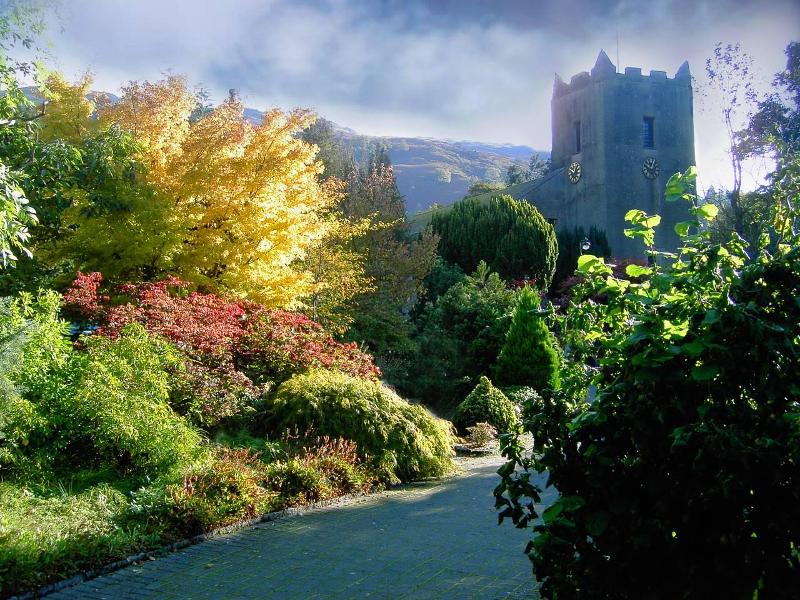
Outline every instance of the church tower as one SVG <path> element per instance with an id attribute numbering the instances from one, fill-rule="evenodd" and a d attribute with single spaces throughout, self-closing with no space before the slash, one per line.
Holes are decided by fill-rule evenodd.
<path id="1" fill-rule="evenodd" d="M 586 229 L 593 225 L 605 230 L 614 255 L 618 257 L 641 257 L 644 250 L 642 241 L 624 237 L 624 215 L 631 207 L 662 215 L 662 225 L 657 229 L 656 244 L 660 249 L 675 249 L 679 241 L 673 225 L 689 217 L 685 203 L 668 203 L 664 201 L 664 188 L 670 176 L 695 164 L 691 76 L 686 61 L 678 70 L 674 78 L 668 78 L 664 71 L 652 71 L 644 76 L 639 68 L 627 68 L 620 74 L 605 53 L 601 51 L 591 72 L 577 73 L 567 84 L 556 74 L 552 100 L 552 171 L 544 178 L 513 194 L 530 200 L 554 223 L 556 228 L 582 226 Z"/>

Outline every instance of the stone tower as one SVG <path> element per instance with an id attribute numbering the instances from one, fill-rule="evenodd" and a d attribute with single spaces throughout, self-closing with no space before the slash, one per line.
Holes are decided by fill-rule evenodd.
<path id="1" fill-rule="evenodd" d="M 673 228 L 675 223 L 688 218 L 687 205 L 664 202 L 664 188 L 670 176 L 695 164 L 694 147 L 692 86 L 688 63 L 681 65 L 673 79 L 662 71 L 652 71 L 644 76 L 639 68 L 627 68 L 620 74 L 602 50 L 591 72 L 577 73 L 567 84 L 556 74 L 552 100 L 552 170 L 543 180 L 520 186 L 511 192 L 534 203 L 556 228 L 582 226 L 586 229 L 593 225 L 605 230 L 614 255 L 618 257 L 640 257 L 645 249 L 641 241 L 624 237 L 624 215 L 631 207 L 662 215 L 662 225 L 657 229 L 656 244 L 661 249 L 674 249 L 679 242 Z"/>

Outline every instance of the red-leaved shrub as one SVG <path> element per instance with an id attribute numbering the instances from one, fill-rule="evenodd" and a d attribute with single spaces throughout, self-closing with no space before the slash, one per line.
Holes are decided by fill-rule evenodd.
<path id="1" fill-rule="evenodd" d="M 227 420 L 245 414 L 247 410 L 254 411 L 253 407 L 264 391 L 262 387 L 257 386 L 243 373 L 235 369 L 231 362 L 223 362 L 216 366 L 209 366 L 193 360 L 186 360 L 183 368 L 172 374 L 172 388 L 170 394 L 170 402 L 177 411 L 189 418 L 191 422 L 207 429 L 216 427 Z"/>
<path id="2" fill-rule="evenodd" d="M 381 375 L 371 356 L 360 350 L 355 343 L 342 344 L 333 339 L 318 323 L 301 314 L 279 310 L 270 310 L 262 313 L 256 318 L 249 322 L 247 333 L 238 340 L 238 359 L 257 380 L 283 381 L 295 374 L 314 368 L 336 369 L 354 377 L 376 379 Z"/>
<path id="3" fill-rule="evenodd" d="M 104 295 L 99 292 L 102 281 L 102 274 L 97 272 L 84 274 L 79 271 L 69 289 L 64 295 L 64 310 L 68 317 L 80 321 L 97 322 L 105 317 L 105 305 L 109 300 L 109 296 Z"/>
<path id="4" fill-rule="evenodd" d="M 268 309 L 256 303 L 228 299 L 218 295 L 188 291 L 189 284 L 174 277 L 155 283 L 127 284 L 117 287 L 117 299 L 113 303 L 107 295 L 99 294 L 102 277 L 99 273 L 79 274 L 64 297 L 66 311 L 94 321 L 99 327 L 94 334 L 115 337 L 123 327 L 133 322 L 141 323 L 148 332 L 165 337 L 193 359 L 209 367 L 237 366 L 261 383 L 284 380 L 295 374 L 313 368 L 336 369 L 353 376 L 375 379 L 381 375 L 371 356 L 360 350 L 355 343 L 343 344 L 338 342 L 317 323 L 301 313 Z"/>

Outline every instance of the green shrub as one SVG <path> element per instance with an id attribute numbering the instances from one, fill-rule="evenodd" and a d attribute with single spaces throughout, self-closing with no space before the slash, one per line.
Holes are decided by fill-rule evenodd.
<path id="1" fill-rule="evenodd" d="M 420 348 L 416 360 L 410 369 L 408 393 L 423 399 L 432 406 L 451 408 L 465 396 L 477 383 L 478 379 L 497 359 L 508 329 L 516 295 L 497 274 L 490 272 L 486 263 L 480 263 L 473 274 L 463 278 L 439 297 L 435 305 L 427 308 L 420 321 L 420 331 L 416 338 Z"/>
<path id="2" fill-rule="evenodd" d="M 542 317 L 536 314 L 540 307 L 539 297 L 531 287 L 525 287 L 519 293 L 511 324 L 494 370 L 496 382 L 506 385 L 530 386 L 538 390 L 555 390 L 561 385 L 559 372 L 560 358 L 553 339 Z"/>
<path id="3" fill-rule="evenodd" d="M 531 203 L 505 195 L 492 197 L 488 202 L 481 199 L 469 198 L 456 203 L 448 211 L 437 211 L 433 213 L 431 224 L 433 231 L 440 236 L 438 251 L 442 258 L 448 262 L 459 265 L 465 272 L 473 272 L 482 260 L 507 280 L 520 279 L 531 279 L 542 289 L 548 289 L 555 270 L 557 251 L 556 235 L 553 228 Z"/>
<path id="4" fill-rule="evenodd" d="M 0 473 L 10 469 L 19 470 L 29 462 L 30 450 L 35 447 L 47 430 L 47 422 L 31 399 L 35 399 L 58 383 L 53 372 L 66 362 L 72 350 L 67 337 L 68 327 L 58 316 L 60 301 L 59 296 L 53 292 L 42 292 L 37 297 L 24 293 L 14 299 L 0 299 L 0 404 Z M 34 471 L 38 468 L 34 460 L 27 468 Z"/>
<path id="5" fill-rule="evenodd" d="M 358 447 L 354 441 L 342 439 L 333 439 L 323 436 L 311 440 L 311 445 L 303 447 L 300 454 L 290 459 L 273 463 L 267 469 L 267 486 L 278 494 L 281 506 L 314 502 L 355 492 L 366 491 L 371 487 L 372 479 L 358 457 Z"/>
<path id="6" fill-rule="evenodd" d="M 115 339 L 100 337 L 86 339 L 86 353 L 75 353 L 68 368 L 60 372 L 61 384 L 47 399 L 42 399 L 40 407 L 60 436 L 51 442 L 85 461 L 90 458 L 128 468 L 146 471 L 151 469 L 162 470 L 176 464 L 186 464 L 199 455 L 201 438 L 168 404 L 170 375 L 168 371 L 180 362 L 180 357 L 169 343 L 148 335 L 141 325 L 132 324 L 123 329 L 119 337 Z"/>
<path id="7" fill-rule="evenodd" d="M 485 422 L 490 424 L 502 432 L 506 432 L 512 429 L 518 422 L 515 406 L 500 390 L 493 386 L 490 380 L 482 375 L 478 384 L 457 408 L 454 415 L 453 422 L 459 432 L 466 432 L 467 427 Z"/>
<path id="8" fill-rule="evenodd" d="M 508 386 L 500 388 L 500 389 L 513 404 L 518 407 L 522 407 L 538 398 L 540 396 L 534 388 L 527 386 Z"/>
<path id="9" fill-rule="evenodd" d="M 333 496 L 333 490 L 324 476 L 313 464 L 296 458 L 292 458 L 286 461 L 272 463 L 267 468 L 267 484 L 269 489 L 277 493 L 282 507 L 319 501 Z"/>
<path id="10" fill-rule="evenodd" d="M 257 455 L 246 449 L 234 449 L 220 448 L 213 453 L 210 460 L 187 469 L 181 483 L 166 486 L 165 490 L 167 510 L 172 528 L 185 534 L 193 534 L 224 526 L 268 512 L 273 495 L 263 488 L 263 484 L 266 474 L 266 468 Z"/>
<path id="11" fill-rule="evenodd" d="M 272 425 L 278 430 L 312 431 L 318 435 L 351 440 L 357 444 L 359 453 L 382 477 L 391 481 L 405 481 L 443 475 L 452 469 L 452 448 L 454 440 L 449 423 L 433 416 L 422 406 L 410 404 L 379 383 L 354 378 L 338 372 L 315 370 L 308 373 L 295 376 L 280 386 L 270 408 Z"/>

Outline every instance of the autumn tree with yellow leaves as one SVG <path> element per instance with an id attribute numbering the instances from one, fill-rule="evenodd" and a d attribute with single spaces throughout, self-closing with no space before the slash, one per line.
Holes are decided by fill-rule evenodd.
<path id="1" fill-rule="evenodd" d="M 234 95 L 197 121 L 190 119 L 195 102 L 182 77 L 170 77 L 160 82 L 128 85 L 120 101 L 101 112 L 101 123 L 113 123 L 131 132 L 142 146 L 147 179 L 172 202 L 172 213 L 183 235 L 178 248 L 174 248 L 167 260 L 172 272 L 201 286 L 217 287 L 272 306 L 293 306 L 312 291 L 312 277 L 297 264 L 309 249 L 324 236 L 332 224 L 320 214 L 336 200 L 333 193 L 318 180 L 322 167 L 315 159 L 316 148 L 298 139 L 297 134 L 312 123 L 315 117 L 305 109 L 285 112 L 276 109 L 266 113 L 261 124 L 255 125 L 244 117 L 244 106 Z"/>
<path id="2" fill-rule="evenodd" d="M 347 227 L 332 209 L 339 199 L 339 184 L 319 180 L 323 165 L 316 160 L 317 147 L 299 139 L 298 134 L 316 118 L 307 110 L 268 111 L 259 125 L 244 117 L 244 105 L 233 95 L 220 105 L 198 117 L 196 99 L 182 77 L 171 76 L 161 81 L 127 84 L 118 103 L 97 102 L 87 96 L 92 80 L 84 78 L 72 86 L 59 78 L 52 79 L 47 117 L 41 122 L 44 135 L 78 144 L 85 155 L 99 144 L 108 152 L 95 152 L 94 159 L 120 187 L 116 205 L 97 206 L 96 198 L 84 189 L 73 189 L 62 223 L 63 234 L 44 255 L 52 260 L 71 259 L 76 268 L 91 268 L 123 277 L 138 273 L 142 278 L 155 278 L 162 274 L 174 274 L 203 288 L 212 288 L 273 306 L 296 307 L 322 289 L 323 275 L 305 255 L 321 249 L 321 241 L 343 234 Z M 333 254 L 326 262 L 329 272 L 347 270 L 353 290 L 367 283 L 350 256 Z M 115 151 L 130 158 L 124 173 L 116 169 Z"/>

